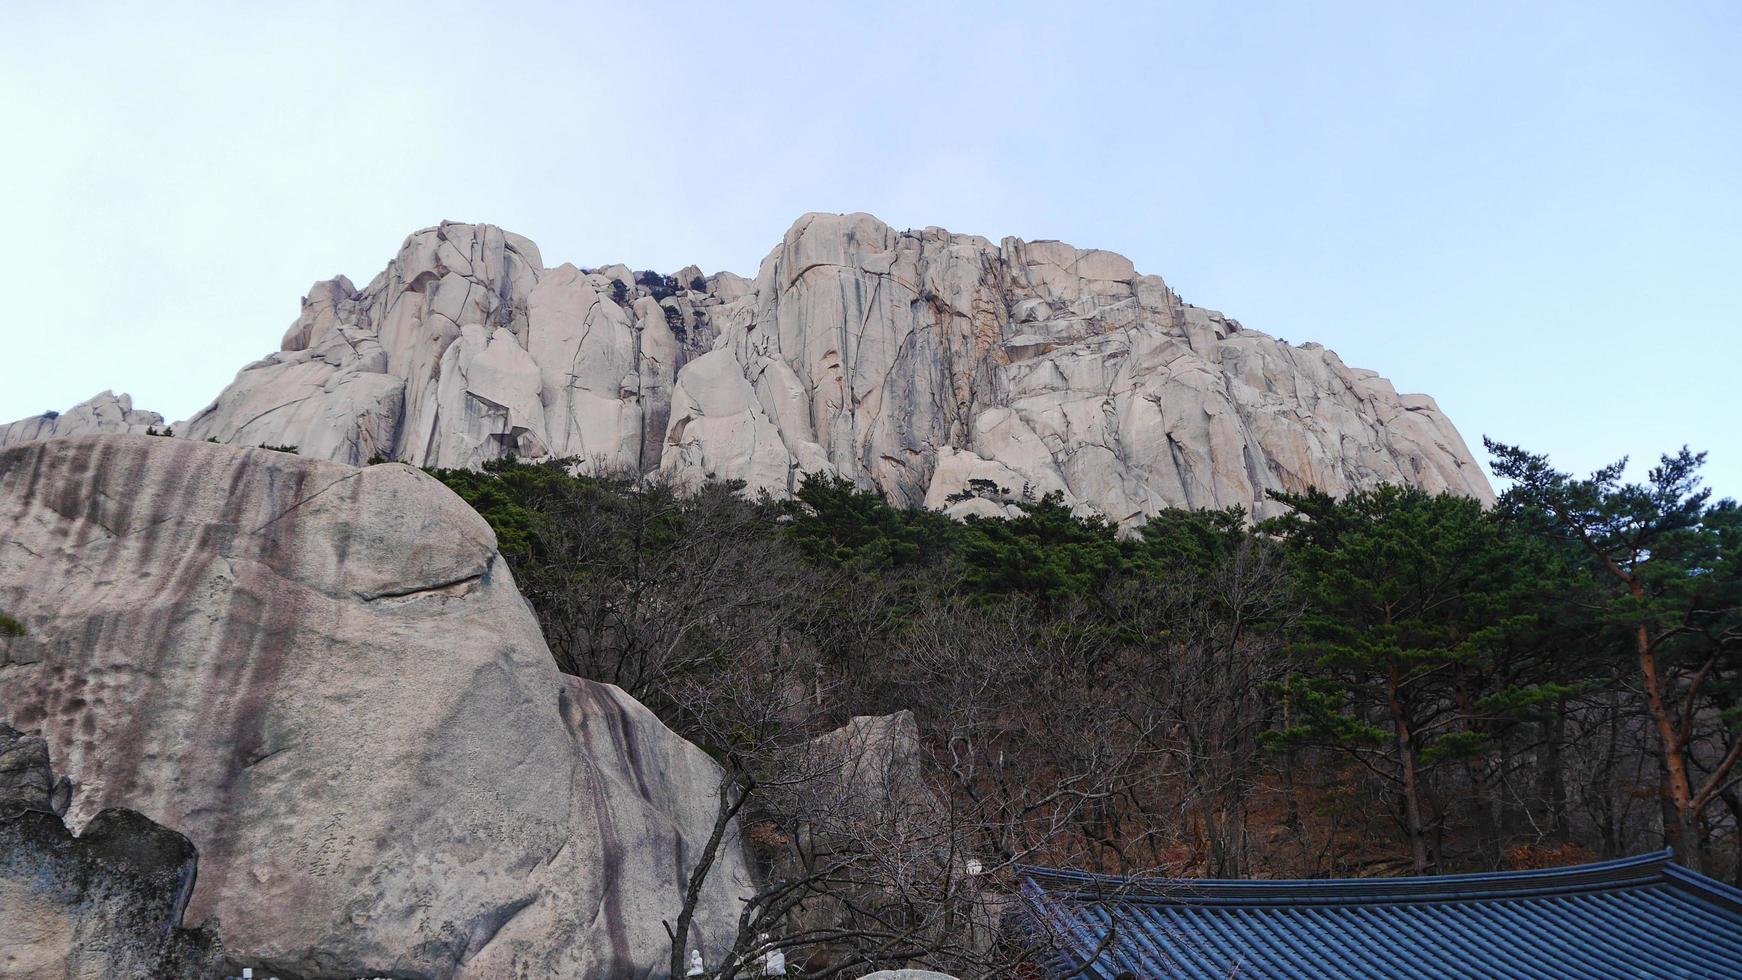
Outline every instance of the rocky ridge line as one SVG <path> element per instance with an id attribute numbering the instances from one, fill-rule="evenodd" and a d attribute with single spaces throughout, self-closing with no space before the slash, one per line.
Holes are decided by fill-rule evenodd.
<path id="1" fill-rule="evenodd" d="M 578 457 L 591 466 L 626 468 L 679 480 L 737 479 L 781 496 L 808 473 L 838 473 L 899 503 L 981 515 L 1008 513 L 1014 500 L 1058 491 L 1069 504 L 1130 523 L 1165 507 L 1244 507 L 1260 516 L 1277 511 L 1266 492 L 1317 487 L 1336 494 L 1389 481 L 1492 500 L 1491 488 L 1458 432 L 1430 396 L 1401 394 L 1374 372 L 1350 368 L 1320 344 L 1291 345 L 1184 302 L 1157 276 L 1139 274 L 1123 256 L 1052 241 L 990 240 L 936 228 L 897 232 L 869 215 L 805 214 L 750 279 L 687 268 L 672 276 L 566 264 L 547 269 L 532 242 L 492 226 L 447 223 L 409 235 L 386 269 L 361 290 L 343 277 L 315 284 L 276 353 L 245 367 L 211 405 L 174 429 L 186 438 L 253 445 L 296 445 L 302 454 L 356 464 L 382 457 L 421 466 L 470 467 L 503 455 Z M 88 430 L 78 408 L 54 420 L 25 420 L 0 431 L 0 445 Z"/>

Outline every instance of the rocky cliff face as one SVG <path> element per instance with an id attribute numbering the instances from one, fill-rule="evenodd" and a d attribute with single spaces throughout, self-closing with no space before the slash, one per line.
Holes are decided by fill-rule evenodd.
<path id="1" fill-rule="evenodd" d="M 66 411 L 47 413 L 0 426 L 0 448 L 27 442 L 72 435 L 140 433 L 165 429 L 165 419 L 159 413 L 135 410 L 129 395 L 116 396 L 112 391 L 104 391 Z"/>
<path id="2" fill-rule="evenodd" d="M 1336 493 L 1385 481 L 1492 498 L 1488 484 L 1452 425 L 1427 396 L 1401 396 L 1373 372 L 1352 370 L 1320 345 L 1290 346 L 1207 310 L 1185 305 L 1158 277 L 1139 275 L 1123 256 L 1051 242 L 990 241 L 935 229 L 898 233 L 867 215 L 809 215 L 797 222 L 763 265 L 748 297 L 717 321 L 722 334 L 714 349 L 686 366 L 678 379 L 661 469 L 670 476 L 729 476 L 778 491 L 792 487 L 799 473 L 832 470 L 877 487 L 896 502 L 942 507 L 977 479 L 1012 495 L 1061 492 L 1066 499 L 1125 522 L 1168 506 L 1271 508 L 1264 491 L 1315 486 Z M 992 512 L 995 500 L 961 500 L 961 510 Z"/>
<path id="3" fill-rule="evenodd" d="M 27 625 L 26 636 L 0 640 L 0 720 L 41 738 L 73 785 L 68 823 L 80 828 L 105 808 L 126 807 L 186 834 L 200 850 L 199 874 L 186 908 L 193 924 L 219 916 L 225 947 L 237 962 L 286 978 L 389 975 L 399 977 L 661 976 L 667 941 L 659 920 L 675 916 L 691 861 L 712 828 L 719 768 L 619 689 L 560 675 L 482 520 L 440 484 L 403 464 L 358 468 L 267 451 L 144 436 L 97 436 L 35 442 L 0 452 L 0 606 Z M 729 847 L 706 888 L 695 944 L 712 958 L 733 936 L 748 873 L 738 849 Z"/>
<path id="4" fill-rule="evenodd" d="M 296 445 L 301 454 L 359 464 L 376 455 L 421 466 L 470 467 L 505 454 L 569 456 L 645 470 L 658 465 L 672 387 L 682 362 L 713 344 L 710 312 L 743 286 L 729 274 L 705 281 L 695 269 L 684 270 L 685 279 L 633 273 L 622 265 L 588 272 L 567 264 L 546 270 L 533 243 L 490 225 L 446 224 L 411 235 L 388 267 L 361 291 L 342 278 L 315 284 L 277 353 L 244 368 L 212 405 L 176 429 L 188 438 L 254 445 Z"/>
<path id="5" fill-rule="evenodd" d="M 531 242 L 488 225 L 447 224 L 410 235 L 389 267 L 361 291 L 342 278 L 315 285 L 277 354 L 244 368 L 212 405 L 175 430 L 186 438 L 298 446 L 302 454 L 356 463 L 376 455 L 425 466 L 470 466 L 506 454 L 571 456 L 679 479 L 732 478 L 782 495 L 807 472 L 839 473 L 898 502 L 986 514 L 1003 512 L 1009 499 L 1058 491 L 1071 503 L 1128 522 L 1167 506 L 1273 508 L 1265 491 L 1318 487 L 1336 493 L 1390 481 L 1491 499 L 1489 484 L 1453 425 L 1427 395 L 1400 395 L 1376 373 L 1350 368 L 1320 344 L 1290 345 L 1183 302 L 1159 277 L 1139 274 L 1123 256 L 1048 242 L 992 241 L 937 229 L 897 232 L 869 215 L 810 215 L 795 223 L 752 280 L 688 269 L 669 277 L 608 269 L 546 268 Z"/>

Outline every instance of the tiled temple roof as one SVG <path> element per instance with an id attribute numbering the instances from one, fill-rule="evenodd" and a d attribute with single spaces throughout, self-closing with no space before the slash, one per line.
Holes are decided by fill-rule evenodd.
<path id="1" fill-rule="evenodd" d="M 1248 880 L 1132 879 L 1029 867 L 1018 868 L 1035 941 L 1052 976 L 1110 980 L 1127 970 L 1137 977 L 1417 978 L 1466 977 L 1669 977 L 1742 978 L 1742 890 L 1680 868 L 1666 851 L 1613 861 L 1545 870 L 1382 879 Z"/>

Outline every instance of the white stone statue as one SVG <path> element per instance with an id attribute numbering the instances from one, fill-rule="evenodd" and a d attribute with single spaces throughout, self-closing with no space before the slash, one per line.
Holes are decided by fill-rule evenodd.
<path id="1" fill-rule="evenodd" d="M 688 962 L 688 966 L 685 977 L 699 977 L 704 975 L 704 967 L 701 953 L 696 949 L 692 949 L 689 954 Z"/>

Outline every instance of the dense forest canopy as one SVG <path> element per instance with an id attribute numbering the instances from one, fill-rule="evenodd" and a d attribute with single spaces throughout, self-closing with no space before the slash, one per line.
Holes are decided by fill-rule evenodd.
<path id="1" fill-rule="evenodd" d="M 1673 845 L 1682 863 L 1742 882 L 1742 512 L 1698 486 L 1699 454 L 1667 455 L 1642 483 L 1624 482 L 1620 463 L 1580 480 L 1513 446 L 1488 444 L 1509 489 L 1492 510 L 1466 498 L 1386 485 L 1335 499 L 1317 491 L 1277 496 L 1289 513 L 1255 526 L 1242 511 L 1164 511 L 1126 533 L 1105 519 L 988 484 L 973 486 L 1015 516 L 956 520 L 934 511 L 898 508 L 840 478 L 808 477 L 792 500 L 754 499 L 723 482 L 686 490 L 624 474 L 573 475 L 573 461 L 491 463 L 481 471 L 435 471 L 490 522 L 563 670 L 622 686 L 726 766 L 733 812 L 762 830 L 763 865 L 774 870 L 794 795 L 765 790 L 791 751 L 857 716 L 911 711 L 919 736 L 918 769 L 953 842 L 995 867 L 1031 861 L 1100 870 L 1228 877 L 1447 872 L 1564 863 Z M 908 920 L 940 917 L 952 899 L 947 892 L 902 898 Z"/>

